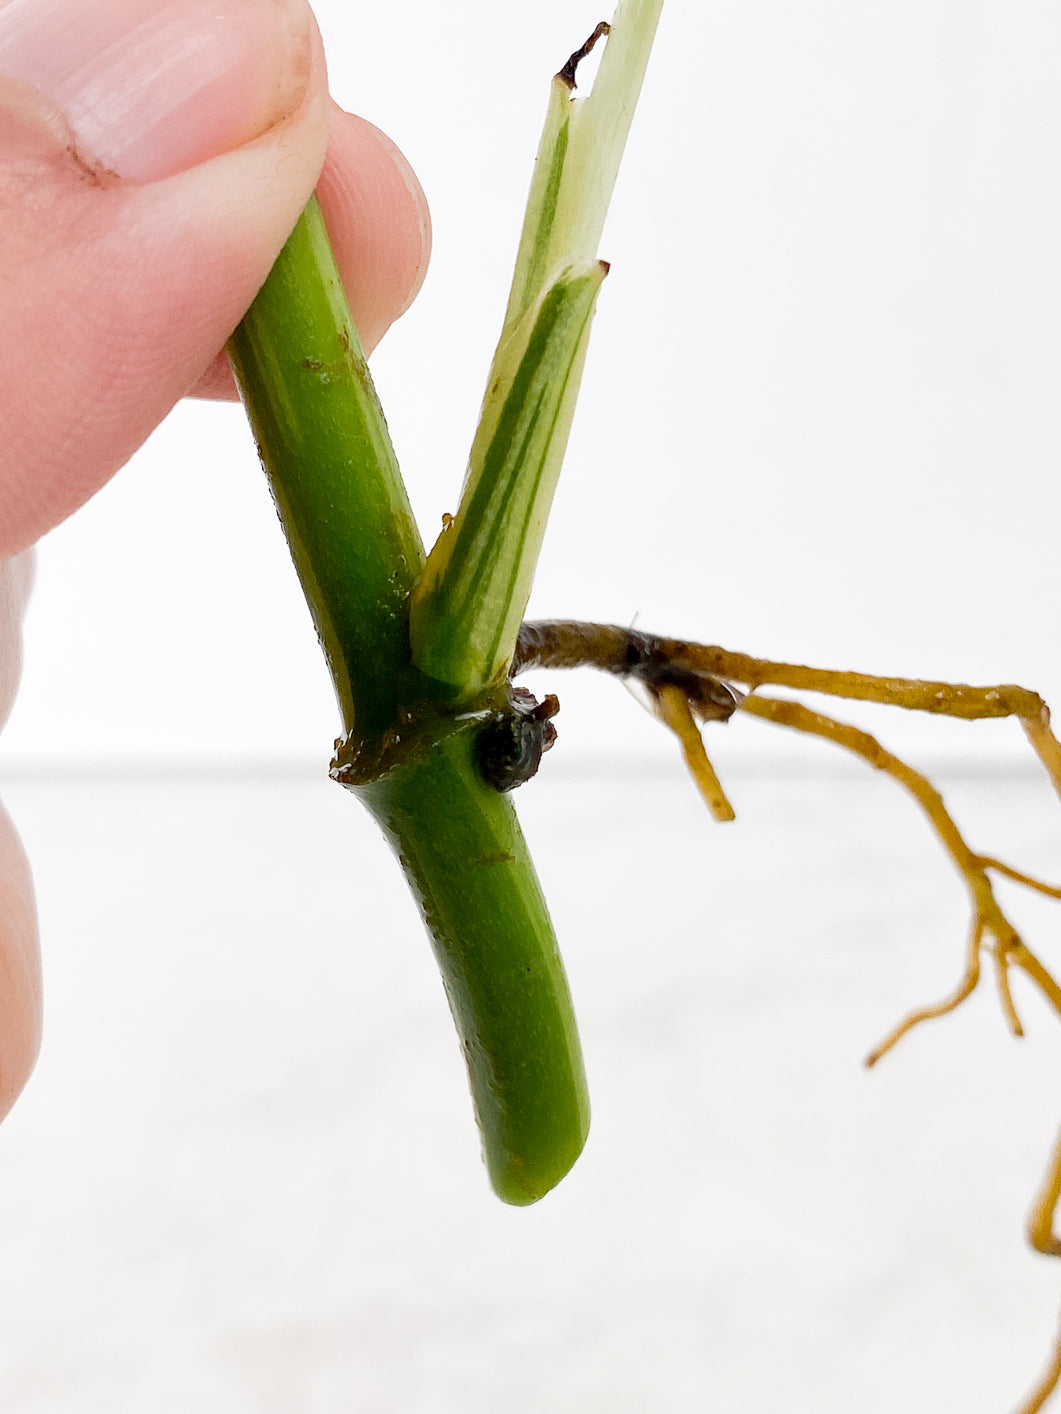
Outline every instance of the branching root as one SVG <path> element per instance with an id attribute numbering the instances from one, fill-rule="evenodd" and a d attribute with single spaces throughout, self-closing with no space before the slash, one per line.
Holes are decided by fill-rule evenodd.
<path id="1" fill-rule="evenodd" d="M 1061 1239 L 1055 1233 L 1056 1214 L 1061 1195 L 1061 1135 L 1058 1136 L 1048 1167 L 1032 1206 L 1027 1225 L 1027 1234 L 1030 1245 L 1037 1251 L 1048 1256 L 1061 1257 Z M 1016 1414 L 1035 1414 L 1042 1409 L 1061 1381 L 1061 1329 L 1059 1329 L 1050 1358 L 1037 1384 L 1020 1407 Z"/>
<path id="2" fill-rule="evenodd" d="M 661 720 L 678 738 L 686 765 L 714 819 L 720 823 L 735 820 L 735 813 L 723 789 L 707 753 L 686 694 L 680 687 L 669 684 L 661 687 L 656 695 L 656 710 Z"/>
<path id="3" fill-rule="evenodd" d="M 755 658 L 721 649 L 612 626 L 562 622 L 523 625 L 512 671 L 531 666 L 570 667 L 588 665 L 642 683 L 657 715 L 678 738 L 689 770 L 716 819 L 733 819 L 733 812 L 704 749 L 698 723 L 727 719 L 738 709 L 768 721 L 825 739 L 856 754 L 902 786 L 916 800 L 967 886 L 972 914 L 962 975 L 949 997 L 911 1012 L 866 1056 L 866 1066 L 873 1066 L 917 1025 L 952 1013 L 974 992 L 980 980 L 985 952 L 990 956 L 1003 1014 L 1013 1035 L 1024 1034 L 1011 990 L 1010 971 L 1016 966 L 1035 984 L 1053 1009 L 1061 1017 L 1061 986 L 1024 942 L 999 905 L 990 875 L 997 875 L 1051 898 L 1061 899 L 1061 886 L 1049 885 L 990 856 L 978 854 L 968 846 L 934 785 L 925 777 L 885 749 L 869 734 L 789 700 L 762 696 L 757 689 L 768 684 L 968 719 L 1016 716 L 1061 798 L 1061 746 L 1051 730 L 1049 709 L 1037 694 L 1016 686 L 978 687 L 827 671 Z M 1061 1135 L 1028 1220 L 1028 1241 L 1037 1252 L 1061 1258 L 1061 1239 L 1054 1230 L 1061 1197 Z M 1016 1414 L 1037 1414 L 1061 1382 L 1061 1329 L 1046 1368 Z"/>
<path id="4" fill-rule="evenodd" d="M 865 1059 L 870 1067 L 883 1057 L 900 1039 L 921 1022 L 943 1016 L 956 1009 L 974 990 L 980 978 L 980 955 L 987 939 L 992 955 L 1003 1012 L 1014 1035 L 1024 1034 L 1010 991 L 1009 967 L 1016 964 L 1035 982 L 1061 1017 L 1061 988 L 1029 949 L 999 906 L 989 875 L 989 869 L 1048 896 L 1061 898 L 1061 888 L 1045 884 L 990 857 L 976 854 L 963 839 L 939 792 L 924 776 L 886 750 L 871 735 L 793 702 L 752 694 L 742 702 L 742 710 L 764 719 L 824 738 L 858 755 L 902 785 L 920 805 L 940 841 L 960 873 L 970 895 L 973 917 L 965 969 L 955 992 L 942 1002 L 912 1012 Z"/>

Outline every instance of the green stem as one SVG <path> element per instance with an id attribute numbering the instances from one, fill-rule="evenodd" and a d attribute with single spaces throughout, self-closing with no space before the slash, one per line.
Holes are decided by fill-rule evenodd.
<path id="1" fill-rule="evenodd" d="M 389 729 L 397 718 L 398 696 L 409 666 L 406 601 L 424 565 L 423 548 L 380 407 L 334 262 L 318 203 L 313 197 L 296 225 L 259 294 L 228 344 L 230 357 L 289 546 L 333 678 L 346 731 L 367 743 Z"/>
<path id="2" fill-rule="evenodd" d="M 555 1185 L 579 1155 L 588 1129 L 588 1100 L 570 997 L 548 913 L 510 800 L 483 782 L 477 763 L 477 735 L 503 704 L 485 696 L 458 715 L 439 706 L 432 688 L 410 661 L 407 602 L 425 559 L 383 418 L 338 277 L 316 200 L 309 204 L 230 345 L 229 352 L 291 552 L 333 677 L 347 733 L 332 770 L 374 813 L 401 862 L 430 932 L 466 1059 L 488 1172 L 499 1196 L 510 1203 L 532 1203 Z"/>
<path id="3" fill-rule="evenodd" d="M 561 1179 L 578 1157 L 588 1132 L 589 1108 L 578 1040 L 565 974 L 542 893 L 510 799 L 482 782 L 475 756 L 475 729 L 456 731 L 406 765 L 355 790 L 383 828 L 404 868 L 429 930 L 465 1055 L 485 1159 L 495 1192 L 506 1202 L 525 1205 L 539 1199 Z"/>

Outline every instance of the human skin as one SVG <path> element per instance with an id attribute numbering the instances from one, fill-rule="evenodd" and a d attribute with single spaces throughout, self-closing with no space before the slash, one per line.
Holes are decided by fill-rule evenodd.
<path id="1" fill-rule="evenodd" d="M 430 232 L 425 199 L 405 159 L 380 131 L 331 102 L 318 32 L 304 0 L 0 0 L 0 381 L 0 724 L 9 714 L 20 674 L 22 617 L 32 576 L 31 547 L 40 536 L 71 514 L 119 470 L 182 396 L 235 398 L 223 347 L 263 280 L 312 190 L 319 194 L 355 320 L 369 351 L 416 296 L 428 261 Z M 0 812 L 0 1118 L 8 1112 L 32 1071 L 41 1035 L 41 978 L 30 870 L 11 822 Z M 85 84 L 86 54 L 97 55 L 91 83 Z"/>

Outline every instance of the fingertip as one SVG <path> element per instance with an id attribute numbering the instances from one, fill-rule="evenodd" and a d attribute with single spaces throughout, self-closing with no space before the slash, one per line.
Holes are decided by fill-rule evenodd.
<path id="1" fill-rule="evenodd" d="M 426 197 L 407 158 L 388 136 L 364 119 L 346 112 L 333 103 L 327 152 L 317 188 L 335 258 L 363 348 L 370 354 L 390 327 L 412 304 L 426 277 L 431 247 L 431 221 Z M 190 393 L 194 398 L 233 401 L 239 398 L 226 355 L 220 352 Z"/>
<path id="2" fill-rule="evenodd" d="M 239 394 L 226 352 L 222 351 L 214 359 L 187 396 L 200 400 L 223 401 L 239 401 Z"/>
<path id="3" fill-rule="evenodd" d="M 55 106 L 30 111 L 25 84 L 15 92 L 0 90 L 0 317 L 6 337 L 0 346 L 0 382 L 7 392 L 0 404 L 0 558 L 24 549 L 90 497 L 134 452 L 175 403 L 199 381 L 254 296 L 315 185 L 326 148 L 329 104 L 323 51 L 315 28 L 311 29 L 301 101 L 244 144 L 156 181 L 122 180 L 87 165 L 79 149 L 47 120 Z"/>
<path id="4" fill-rule="evenodd" d="M 15 829 L 5 811 L 0 806 L 0 1120 L 8 1113 L 31 1075 L 39 1053 L 42 1031 L 42 989 L 36 913 L 29 865 Z"/>
<path id="5" fill-rule="evenodd" d="M 373 350 L 393 322 L 408 309 L 422 285 L 430 256 L 431 226 L 427 200 L 408 160 L 393 141 L 368 121 L 333 106 L 328 151 L 318 187 L 318 194 L 355 323 L 366 352 Z"/>

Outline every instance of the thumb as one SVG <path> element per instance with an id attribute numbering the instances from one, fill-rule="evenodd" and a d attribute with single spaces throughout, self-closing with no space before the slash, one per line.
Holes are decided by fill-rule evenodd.
<path id="1" fill-rule="evenodd" d="M 80 505 L 131 455 L 177 400 L 196 384 L 248 306 L 312 190 L 323 162 L 328 130 L 326 75 L 316 27 L 304 0 L 49 0 L 0 0 L 0 467 L 0 559 L 19 551 Z"/>

